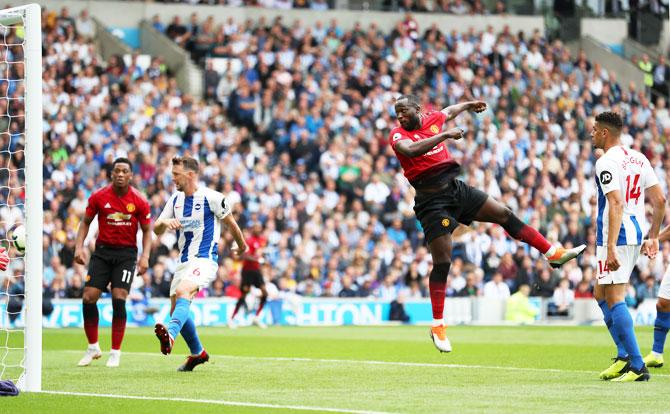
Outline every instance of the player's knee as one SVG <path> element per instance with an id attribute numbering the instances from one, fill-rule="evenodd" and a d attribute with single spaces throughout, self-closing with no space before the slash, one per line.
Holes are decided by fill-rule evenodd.
<path id="1" fill-rule="evenodd" d="M 670 312 L 670 300 L 663 298 L 659 298 L 657 302 L 656 307 L 657 312 Z"/>
<path id="2" fill-rule="evenodd" d="M 525 224 L 507 207 L 505 207 L 501 215 L 499 224 L 505 229 L 505 231 L 513 237 L 517 237 L 523 228 Z"/>
<path id="3" fill-rule="evenodd" d="M 437 263 L 434 263 L 433 268 L 430 274 L 429 278 L 429 282 L 446 283 L 448 276 L 451 264 L 451 262 L 441 262 Z"/>
<path id="4" fill-rule="evenodd" d="M 180 286 L 176 289 L 175 294 L 177 299 L 190 299 L 191 294 L 191 290 L 187 287 L 183 286 Z"/>
<path id="5" fill-rule="evenodd" d="M 82 299 L 84 305 L 96 304 L 98 299 L 96 295 L 84 292 Z"/>

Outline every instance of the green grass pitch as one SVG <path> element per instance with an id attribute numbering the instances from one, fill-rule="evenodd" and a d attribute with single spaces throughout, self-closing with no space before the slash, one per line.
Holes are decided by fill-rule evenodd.
<path id="1" fill-rule="evenodd" d="M 439 412 L 568 413 L 658 412 L 670 411 L 663 397 L 670 386 L 669 368 L 653 369 L 650 383 L 621 384 L 599 381 L 598 372 L 608 366 L 615 351 L 605 327 L 495 327 L 455 326 L 447 330 L 455 351 L 449 354 L 441 354 L 434 349 L 426 327 L 406 326 L 381 327 L 257 328 L 226 329 L 222 328 L 200 328 L 201 339 L 212 356 L 211 362 L 190 373 L 176 372 L 187 350 L 180 338 L 172 356 L 160 355 L 158 343 L 150 329 L 130 329 L 126 332 L 121 367 L 116 369 L 105 368 L 106 354 L 88 368 L 75 367 L 86 345 L 82 329 L 44 330 L 43 390 L 100 395 L 40 394 L 23 393 L 18 397 L 0 399 L 0 413 L 207 413 L 368 412 L 413 413 Z M 644 355 L 651 348 L 652 328 L 638 328 L 637 335 Z M 101 329 L 101 345 L 106 352 L 110 342 L 108 329 Z"/>

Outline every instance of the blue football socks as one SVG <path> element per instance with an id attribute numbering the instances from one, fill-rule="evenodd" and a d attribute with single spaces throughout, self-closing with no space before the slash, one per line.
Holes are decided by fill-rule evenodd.
<path id="1" fill-rule="evenodd" d="M 612 321 L 612 316 L 609 308 L 607 304 L 606 300 L 602 300 L 597 302 L 603 313 L 604 320 L 612 338 L 617 348 L 617 358 L 623 358 L 627 357 L 627 353 L 625 348 L 622 342 L 619 338 L 615 331 L 615 328 Z"/>
<path id="2" fill-rule="evenodd" d="M 662 312 L 658 311 L 654 326 L 654 341 L 652 350 L 659 354 L 663 354 L 664 346 L 667 334 L 670 327 L 670 312 Z"/>
<path id="3" fill-rule="evenodd" d="M 189 314 L 190 300 L 182 298 L 178 298 L 170 321 L 168 325 L 168 331 L 171 338 L 175 339 L 180 331 L 181 331 L 184 324 L 189 318 Z"/>
<path id="4" fill-rule="evenodd" d="M 641 369 L 644 365 L 634 331 L 632 318 L 624 301 L 614 304 L 610 309 L 613 323 L 615 330 L 624 346 L 630 358 L 631 367 L 636 370 Z"/>
<path id="5" fill-rule="evenodd" d="M 196 329 L 195 323 L 190 316 L 185 322 L 181 330 L 181 334 L 187 344 L 192 355 L 198 355 L 204 350 L 198 336 Z"/>

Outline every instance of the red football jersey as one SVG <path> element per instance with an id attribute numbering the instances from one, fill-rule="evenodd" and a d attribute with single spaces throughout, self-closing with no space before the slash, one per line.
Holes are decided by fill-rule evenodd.
<path id="1" fill-rule="evenodd" d="M 247 254 L 255 257 L 261 259 L 258 255 L 258 250 L 266 246 L 267 242 L 265 238 L 261 236 L 257 236 L 251 235 L 246 241 L 249 249 L 247 252 Z M 257 261 L 245 260 L 244 259 L 242 269 L 245 270 L 260 270 L 260 265 Z"/>
<path id="2" fill-rule="evenodd" d="M 446 145 L 444 141 L 440 143 L 423 155 L 411 158 L 404 155 L 398 152 L 395 147 L 396 143 L 402 140 L 407 139 L 416 142 L 433 136 L 441 132 L 444 123 L 446 119 L 446 115 L 440 111 L 436 111 L 426 113 L 421 115 L 422 126 L 418 130 L 408 131 L 399 126 L 391 130 L 389 141 L 404 171 L 404 174 L 410 182 L 414 179 L 429 171 L 443 168 L 450 165 L 457 165 L 456 161 L 451 158 Z"/>
<path id="3" fill-rule="evenodd" d="M 137 247 L 137 233 L 139 224 L 150 224 L 150 208 L 148 202 L 141 193 L 131 186 L 126 194 L 120 198 L 114 191 L 111 184 L 91 194 L 89 198 L 85 215 L 91 219 L 98 214 L 99 233 L 96 243 L 112 246 L 127 247 Z"/>

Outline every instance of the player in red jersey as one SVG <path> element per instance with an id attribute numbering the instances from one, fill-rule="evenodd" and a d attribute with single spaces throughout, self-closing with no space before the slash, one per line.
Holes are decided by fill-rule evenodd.
<path id="1" fill-rule="evenodd" d="M 241 306 L 245 303 L 245 299 L 252 285 L 261 290 L 261 294 L 260 303 L 256 311 L 253 323 L 262 329 L 267 327 L 260 319 L 260 315 L 265 304 L 268 296 L 260 266 L 265 262 L 263 258 L 263 249 L 267 244 L 267 240 L 262 235 L 262 224 L 256 221 L 252 226 L 252 235 L 246 239 L 249 250 L 240 257 L 243 259 L 241 289 L 242 295 L 236 304 L 234 311 L 228 324 L 229 327 L 234 329 L 236 325 L 234 320 Z"/>
<path id="2" fill-rule="evenodd" d="M 83 245 L 94 217 L 98 217 L 99 234 L 96 240 L 94 252 L 91 257 L 83 295 L 83 309 L 84 327 L 88 341 L 88 349 L 78 365 L 87 367 L 93 360 L 101 357 L 101 352 L 98 342 L 98 323 L 99 319 L 97 302 L 102 292 L 111 284 L 113 312 L 112 327 L 112 344 L 107 367 L 118 367 L 120 362 L 120 349 L 125 330 L 126 320 L 126 300 L 135 272 L 142 274 L 147 270 L 151 242 L 150 225 L 150 207 L 143 195 L 129 184 L 132 177 L 132 164 L 127 158 L 118 158 L 112 163 L 111 184 L 93 193 L 89 198 L 86 211 L 76 237 L 75 254 L 75 263 L 86 264 L 87 255 Z M 142 231 L 142 255 L 138 261 L 137 236 L 138 226 Z"/>
<path id="3" fill-rule="evenodd" d="M 449 155 L 445 140 L 462 138 L 463 130 L 456 128 L 441 132 L 443 125 L 465 111 L 483 112 L 487 106 L 484 101 L 474 101 L 453 105 L 436 112 L 422 113 L 418 98 L 412 95 L 403 95 L 395 102 L 395 109 L 400 126 L 390 132 L 390 143 L 403 168 L 405 176 L 416 190 L 414 211 L 423 228 L 425 239 L 433 258 L 433 268 L 429 277 L 429 286 L 433 316 L 433 324 L 430 333 L 436 347 L 443 352 L 451 352 L 451 345 L 446 336 L 443 315 L 447 279 L 451 263 L 451 232 L 460 224 L 469 225 L 473 221 L 488 222 L 501 225 L 511 237 L 529 244 L 543 253 L 553 267 L 558 267 L 582 253 L 587 246 L 583 245 L 572 249 L 553 246 L 536 230 L 520 221 L 510 209 L 486 194 L 456 178 L 460 173 L 460 165 Z"/>

